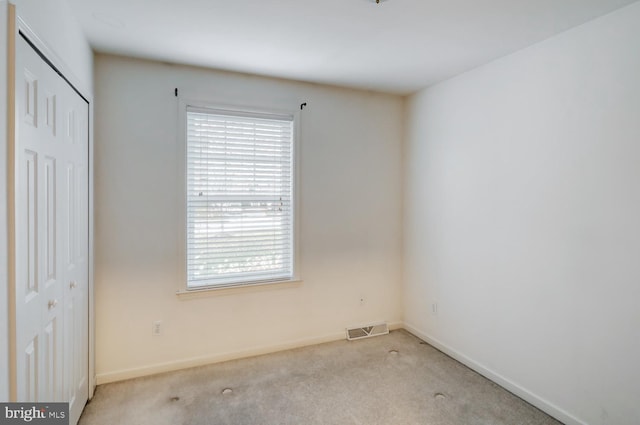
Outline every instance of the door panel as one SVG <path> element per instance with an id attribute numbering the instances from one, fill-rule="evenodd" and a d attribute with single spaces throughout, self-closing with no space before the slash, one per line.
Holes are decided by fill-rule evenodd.
<path id="1" fill-rule="evenodd" d="M 37 336 L 27 344 L 23 354 L 24 362 L 23 374 L 24 378 L 23 392 L 22 396 L 24 400 L 34 401 L 38 401 L 38 380 L 39 376 L 38 371 L 38 338 Z"/>
<path id="2" fill-rule="evenodd" d="M 43 186 L 44 194 L 44 204 L 45 214 L 43 234 L 44 234 L 43 255 L 45 279 L 47 287 L 55 283 L 57 279 L 56 274 L 57 264 L 56 266 L 57 251 L 56 236 L 57 225 L 56 218 L 57 214 L 56 207 L 56 158 L 46 157 L 44 160 L 44 182 Z"/>
<path id="3" fill-rule="evenodd" d="M 25 303 L 38 296 L 38 266 L 37 211 L 38 207 L 37 186 L 37 153 L 29 150 L 25 150 L 24 155 L 24 192 L 23 207 L 24 220 L 25 266 L 26 280 Z"/>
<path id="4" fill-rule="evenodd" d="M 52 136 L 55 137 L 57 125 L 56 120 L 56 108 L 57 104 L 56 99 L 56 94 L 48 91 L 45 94 L 45 124 L 48 128 Z"/>
<path id="5" fill-rule="evenodd" d="M 40 66 L 32 60 L 24 68 L 24 84 L 23 102 L 24 108 L 23 110 L 24 122 L 34 127 L 37 127 L 37 91 L 38 81 L 36 75 L 31 72 L 34 71 Z M 19 90 L 17 95 L 20 95 Z"/>
<path id="6" fill-rule="evenodd" d="M 43 386 L 44 388 L 42 400 L 53 401 L 62 401 L 62 394 L 58 385 L 60 381 L 61 366 L 59 356 L 59 342 L 58 335 L 59 331 L 58 327 L 57 318 L 55 318 L 44 327 L 44 379 Z"/>

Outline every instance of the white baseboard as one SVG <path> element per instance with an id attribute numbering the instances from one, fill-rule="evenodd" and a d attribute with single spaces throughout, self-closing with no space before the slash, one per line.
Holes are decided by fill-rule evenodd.
<path id="1" fill-rule="evenodd" d="M 404 329 L 418 337 L 449 356 L 460 362 L 514 394 L 534 406 L 567 425 L 587 425 L 587 424 L 545 399 L 535 394 L 512 381 L 488 368 L 427 334 L 416 327 L 405 322 L 403 325 Z"/>
<path id="2" fill-rule="evenodd" d="M 98 385 L 140 377 L 194 367 L 261 355 L 312 345 L 346 339 L 346 331 L 341 331 L 321 336 L 313 337 L 283 342 L 269 345 L 261 346 L 230 352 L 201 356 L 161 363 L 145 366 L 98 374 L 96 378 Z M 403 328 L 403 323 L 399 321 L 388 323 L 390 331 Z"/>

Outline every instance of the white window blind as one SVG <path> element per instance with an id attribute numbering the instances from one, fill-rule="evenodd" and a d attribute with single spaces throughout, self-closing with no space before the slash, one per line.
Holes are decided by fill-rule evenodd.
<path id="1" fill-rule="evenodd" d="M 222 286 L 276 280 L 284 280 L 293 278 L 294 249 L 293 180 L 293 117 L 243 113 L 187 108 L 187 286 L 192 289 L 208 286 Z"/>

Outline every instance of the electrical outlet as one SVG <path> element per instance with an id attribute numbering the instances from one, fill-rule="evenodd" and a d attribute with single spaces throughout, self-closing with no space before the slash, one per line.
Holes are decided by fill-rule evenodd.
<path id="1" fill-rule="evenodd" d="M 155 336 L 160 336 L 162 333 L 162 321 L 154 321 L 152 325 L 152 335 Z"/>
<path id="2" fill-rule="evenodd" d="M 365 296 L 363 295 L 361 295 L 359 299 L 360 306 L 364 306 L 366 304 L 366 300 L 367 301 Z"/>
<path id="3" fill-rule="evenodd" d="M 437 315 L 438 313 L 438 303 L 436 302 L 437 303 L 432 303 L 432 313 L 433 315 Z"/>

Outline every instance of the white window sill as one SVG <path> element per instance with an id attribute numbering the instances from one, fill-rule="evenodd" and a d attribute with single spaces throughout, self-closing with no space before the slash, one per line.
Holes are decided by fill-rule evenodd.
<path id="1" fill-rule="evenodd" d="M 239 284 L 234 286 L 214 287 L 206 287 L 198 289 L 183 289 L 176 292 L 176 296 L 181 300 L 201 298 L 218 296 L 233 295 L 245 293 L 279 289 L 296 288 L 302 286 L 303 281 L 299 279 L 288 280 L 267 282 L 261 282 L 246 284 Z"/>

